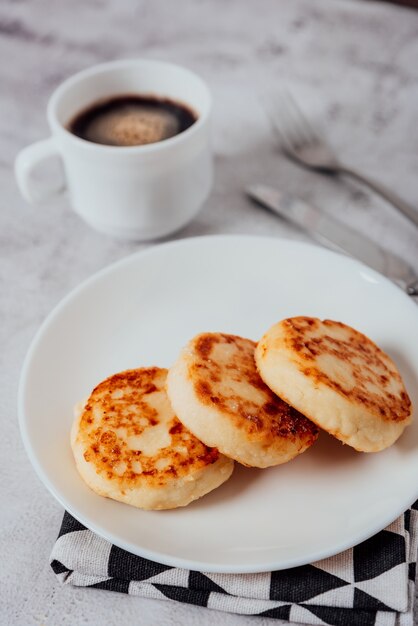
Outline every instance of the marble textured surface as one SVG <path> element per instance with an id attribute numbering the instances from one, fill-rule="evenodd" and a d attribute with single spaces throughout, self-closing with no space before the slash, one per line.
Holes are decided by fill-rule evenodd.
<path id="1" fill-rule="evenodd" d="M 11 166 L 19 148 L 48 134 L 44 111 L 50 92 L 67 76 L 90 65 L 110 59 L 144 56 L 185 64 L 205 77 L 214 95 L 213 146 L 217 162 L 214 190 L 198 217 L 175 238 L 218 233 L 252 233 L 304 238 L 299 232 L 245 200 L 242 190 L 246 182 L 269 182 L 300 195 L 418 265 L 418 231 L 379 198 L 350 181 L 333 179 L 300 169 L 281 156 L 258 97 L 265 86 L 290 86 L 303 108 L 322 129 L 343 159 L 381 180 L 418 207 L 418 12 L 378 2 L 347 0 L 262 0 L 251 2 L 213 0 L 139 1 L 93 0 L 68 2 L 5 0 L 0 4 L 0 169 L 1 203 L 0 220 L 1 340 L 0 535 L 0 623 L 16 625 L 141 624 L 226 624 L 274 624 L 270 619 L 232 616 L 184 605 L 128 597 L 101 591 L 59 587 L 47 563 L 63 511 L 34 475 L 18 435 L 16 396 L 20 367 L 33 334 L 53 306 L 79 282 L 107 264 L 145 246 L 113 240 L 88 229 L 70 209 L 65 195 L 36 207 L 27 206 L 17 191 Z"/>

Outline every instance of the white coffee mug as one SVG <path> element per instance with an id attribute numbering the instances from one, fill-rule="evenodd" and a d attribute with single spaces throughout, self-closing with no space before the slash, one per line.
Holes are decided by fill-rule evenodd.
<path id="1" fill-rule="evenodd" d="M 211 109 L 211 96 L 206 84 L 197 75 L 182 67 L 164 62 L 143 59 L 118 61 L 102 64 L 78 73 L 61 84 L 52 95 L 48 104 L 47 115 L 52 137 L 26 147 L 18 154 L 15 164 L 15 174 L 22 194 L 30 203 L 38 202 L 67 187 L 74 210 L 92 227 L 107 234 L 135 240 L 146 240 L 165 236 L 187 224 L 196 215 L 209 193 L 212 182 L 212 159 L 209 143 L 209 121 Z M 144 145 L 124 147 L 96 144 L 78 137 L 67 130 L 66 126 L 73 117 L 101 99 L 128 94 L 139 94 L 167 98 L 185 104 L 197 114 L 197 120 L 188 129 L 168 139 Z M 62 159 L 66 180 L 43 185 L 34 179 L 34 170 L 40 163 L 53 155 L 59 155 Z"/>

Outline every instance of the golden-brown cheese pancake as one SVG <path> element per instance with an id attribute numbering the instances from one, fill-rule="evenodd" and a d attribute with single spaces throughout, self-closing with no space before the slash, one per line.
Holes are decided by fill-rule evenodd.
<path id="1" fill-rule="evenodd" d="M 71 433 L 71 443 L 78 471 L 88 486 L 98 494 L 144 509 L 168 509 L 184 506 L 216 488 L 229 478 L 233 470 L 233 461 L 220 454 L 217 449 L 207 447 L 188 431 L 177 418 L 169 402 L 165 389 L 167 370 L 153 367 L 125 371 L 111 376 L 99 384 L 93 391 L 85 404 L 77 413 Z"/>
<path id="2" fill-rule="evenodd" d="M 269 387 L 319 426 L 347 444 L 360 451 L 375 452 L 390 446 L 401 434 L 411 420 L 411 403 L 397 368 L 389 356 L 367 337 L 354 329 L 340 322 L 307 317 L 293 317 L 275 324 L 261 339 L 256 349 L 256 363 L 261 376 Z"/>
<path id="3" fill-rule="evenodd" d="M 214 446 L 227 456 L 247 465 L 262 468 L 287 462 L 308 448 L 317 439 L 318 429 L 301 414 L 275 395 L 264 383 L 257 372 L 254 357 L 255 343 L 251 340 L 227 334 L 215 333 L 203 333 L 194 337 L 182 351 L 177 361 L 169 371 L 167 382 L 167 392 L 178 417 L 191 432 L 208 446 Z"/>

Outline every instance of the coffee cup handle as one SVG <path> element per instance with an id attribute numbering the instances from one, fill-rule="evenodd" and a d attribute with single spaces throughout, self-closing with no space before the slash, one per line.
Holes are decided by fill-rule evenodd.
<path id="1" fill-rule="evenodd" d="M 26 147 L 20 151 L 15 160 L 15 174 L 18 186 L 23 196 L 28 202 L 33 204 L 41 202 L 65 189 L 65 181 L 47 183 L 42 181 L 35 181 L 33 178 L 33 172 L 42 162 L 53 156 L 60 156 L 53 137 L 47 139 L 39 141 Z"/>

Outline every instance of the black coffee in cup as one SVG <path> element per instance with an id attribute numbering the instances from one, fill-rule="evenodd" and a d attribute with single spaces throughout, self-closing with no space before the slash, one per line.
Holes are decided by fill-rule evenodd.
<path id="1" fill-rule="evenodd" d="M 94 143 L 122 147 L 143 145 L 162 141 L 181 133 L 198 120 L 196 114 L 184 104 L 170 100 L 151 96 L 133 95 L 115 96 L 115 97 L 96 103 L 78 114 L 70 121 L 67 127 L 70 132 L 83 139 Z"/>

